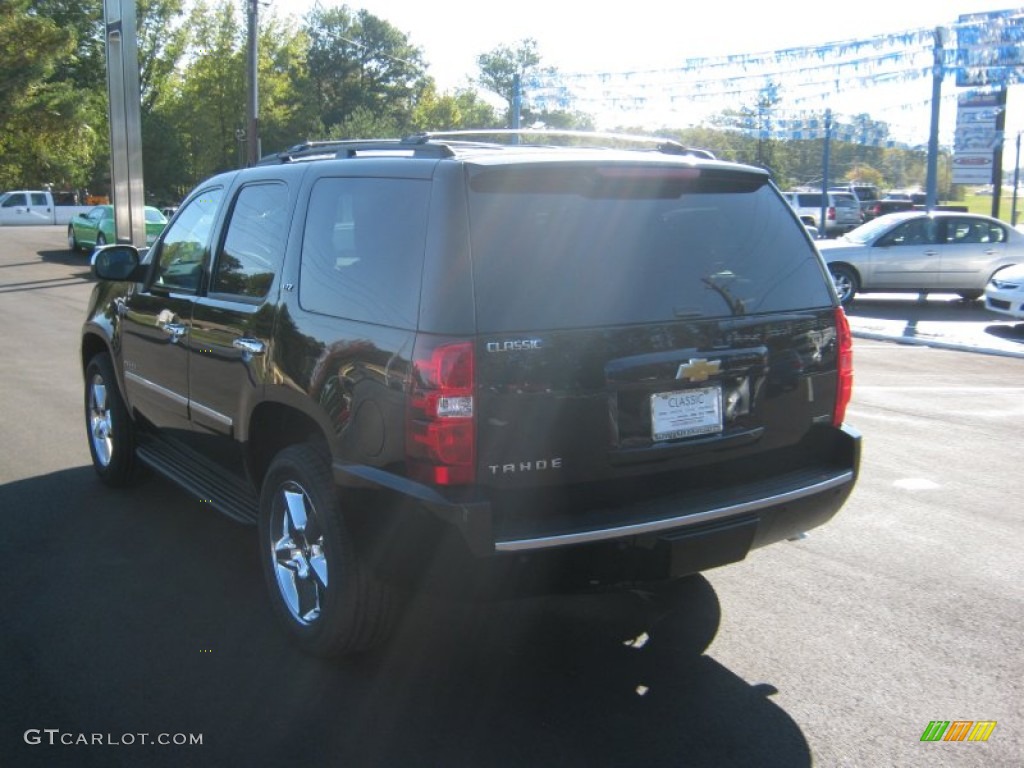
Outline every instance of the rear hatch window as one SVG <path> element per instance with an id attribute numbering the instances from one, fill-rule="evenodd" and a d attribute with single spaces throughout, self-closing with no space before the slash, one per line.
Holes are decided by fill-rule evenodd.
<path id="1" fill-rule="evenodd" d="M 685 318 L 747 315 L 829 305 L 831 300 L 818 259 L 802 230 L 784 210 L 784 203 L 761 175 L 683 167 L 572 166 L 483 169 L 471 177 L 470 211 L 479 331 L 560 329 L 655 322 Z"/>

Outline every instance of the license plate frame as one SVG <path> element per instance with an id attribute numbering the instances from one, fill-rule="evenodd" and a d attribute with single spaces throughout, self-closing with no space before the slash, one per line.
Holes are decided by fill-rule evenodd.
<path id="1" fill-rule="evenodd" d="M 718 434 L 724 430 L 722 399 L 722 391 L 720 386 L 706 387 L 655 393 L 650 396 L 651 433 L 653 441 L 658 442 L 685 438 Z"/>

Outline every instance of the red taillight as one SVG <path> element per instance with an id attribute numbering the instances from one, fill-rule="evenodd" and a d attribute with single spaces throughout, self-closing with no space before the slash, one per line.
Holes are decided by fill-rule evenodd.
<path id="1" fill-rule="evenodd" d="M 830 220 L 836 220 L 836 207 L 829 207 L 827 210 L 827 218 Z"/>
<path id="2" fill-rule="evenodd" d="M 848 320 L 842 307 L 835 309 L 837 338 L 837 369 L 838 377 L 836 397 L 833 419 L 833 426 L 841 426 L 845 418 L 845 413 L 852 396 L 853 376 L 853 339 Z"/>
<path id="3" fill-rule="evenodd" d="M 475 362 L 473 346 L 468 342 L 420 337 L 414 348 L 406 422 L 406 450 L 410 475 L 416 479 L 441 485 L 458 485 L 472 482 L 475 475 L 475 441 L 474 374 Z"/>

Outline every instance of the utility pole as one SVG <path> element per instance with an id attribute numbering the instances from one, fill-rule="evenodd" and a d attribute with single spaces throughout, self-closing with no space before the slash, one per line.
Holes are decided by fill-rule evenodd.
<path id="1" fill-rule="evenodd" d="M 1021 131 L 1018 131 L 1016 138 L 1016 149 L 1012 204 L 1011 225 L 1017 227 L 1017 214 L 1018 192 L 1020 172 L 1020 157 Z"/>
<path id="2" fill-rule="evenodd" d="M 939 120 L 942 81 L 944 74 L 943 56 L 942 27 L 937 27 L 934 32 L 934 57 L 930 131 L 928 147 L 926 192 L 926 207 L 929 211 L 934 210 L 938 202 L 937 187 Z"/>
<path id="3" fill-rule="evenodd" d="M 247 0 L 248 29 L 247 50 L 247 85 L 248 89 L 247 108 L 247 166 L 253 166 L 259 161 L 261 154 L 258 120 L 258 0 Z"/>
<path id="4" fill-rule="evenodd" d="M 823 151 L 822 189 L 820 215 L 821 230 L 818 235 L 821 237 L 826 237 L 827 224 L 826 219 L 828 203 L 829 170 L 832 117 L 831 109 L 826 109 L 825 116 L 825 133 Z"/>

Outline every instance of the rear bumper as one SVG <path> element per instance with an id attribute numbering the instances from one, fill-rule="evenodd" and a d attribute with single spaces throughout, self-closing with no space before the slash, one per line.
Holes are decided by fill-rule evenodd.
<path id="1" fill-rule="evenodd" d="M 704 489 L 678 488 L 669 493 L 625 503 L 611 502 L 562 510 L 555 504 L 549 513 L 516 515 L 500 504 L 481 501 L 458 503 L 445 498 L 431 488 L 379 470 L 334 464 L 335 481 L 344 486 L 385 488 L 399 495 L 421 514 L 427 513 L 455 530 L 473 554 L 486 558 L 503 555 L 549 557 L 565 552 L 607 553 L 634 550 L 660 565 L 647 576 L 652 578 L 673 577 L 744 559 L 748 550 L 797 536 L 830 520 L 845 502 L 855 485 L 859 469 L 861 436 L 855 430 L 845 427 L 830 431 L 828 450 L 822 453 L 822 464 L 802 467 L 757 480 Z"/>

